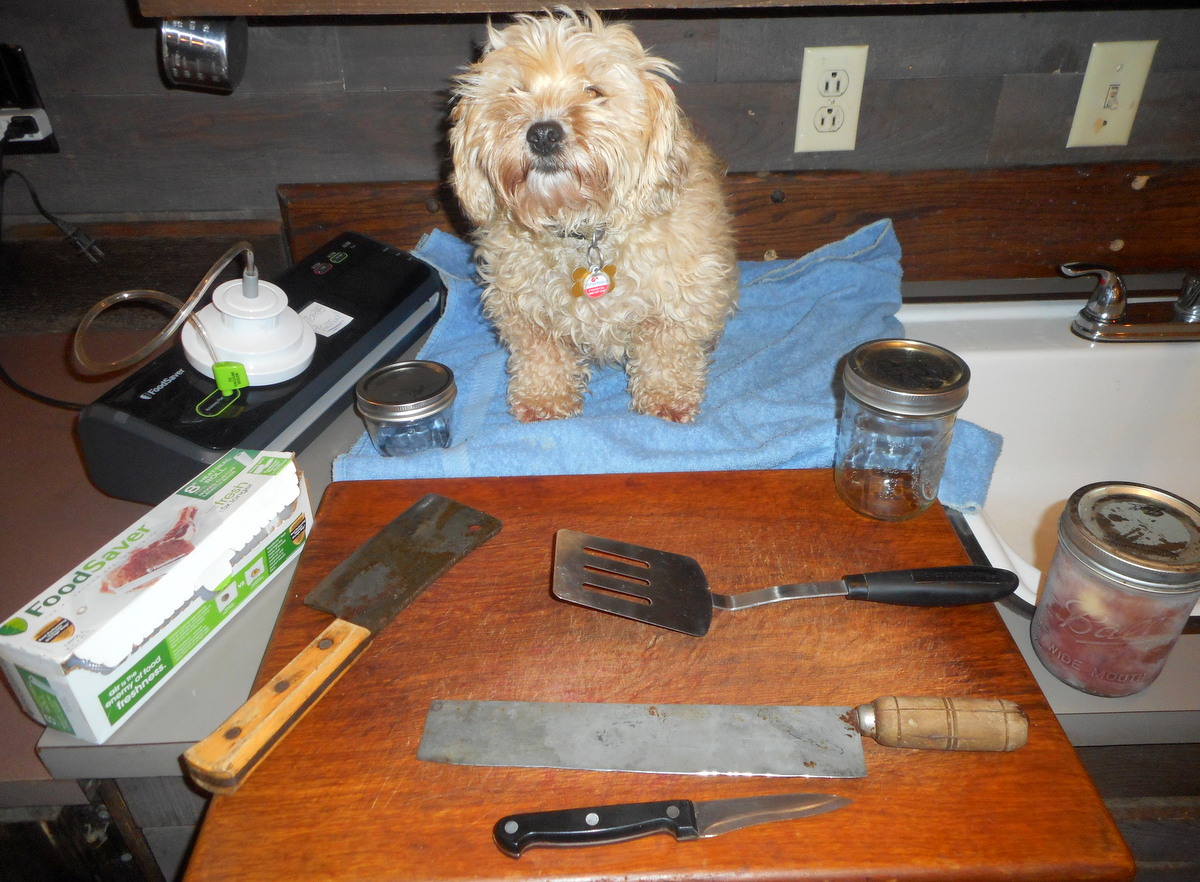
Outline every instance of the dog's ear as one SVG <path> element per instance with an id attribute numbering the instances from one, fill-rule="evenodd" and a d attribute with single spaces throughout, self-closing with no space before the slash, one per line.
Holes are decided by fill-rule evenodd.
<path id="1" fill-rule="evenodd" d="M 496 213 L 496 200 L 494 191 L 484 170 L 483 163 L 478 153 L 480 148 L 475 139 L 468 137 L 470 108 L 461 99 L 452 106 L 450 117 L 451 125 L 449 136 L 453 166 L 451 183 L 463 212 L 474 226 L 480 226 L 492 220 Z"/>
<path id="2" fill-rule="evenodd" d="M 645 156 L 641 174 L 642 192 L 650 195 L 652 202 L 649 208 L 654 213 L 661 213 L 673 207 L 687 174 L 687 161 L 693 136 L 690 127 L 679 108 L 670 84 L 659 72 L 647 71 L 643 74 L 648 99 Z"/>
<path id="3" fill-rule="evenodd" d="M 496 27 L 492 20 L 491 16 L 488 16 L 486 23 L 486 40 L 480 53 L 481 56 L 499 47 L 505 45 L 506 41 L 503 35 L 503 29 Z"/>

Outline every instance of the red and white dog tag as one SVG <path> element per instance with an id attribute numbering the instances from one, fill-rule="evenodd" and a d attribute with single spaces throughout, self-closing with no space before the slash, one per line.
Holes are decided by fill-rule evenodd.
<path id="1" fill-rule="evenodd" d="M 586 296 L 592 298 L 597 298 L 611 292 L 615 286 L 615 266 L 610 264 L 604 266 L 578 267 L 573 274 L 574 283 L 571 292 L 573 296 Z"/>

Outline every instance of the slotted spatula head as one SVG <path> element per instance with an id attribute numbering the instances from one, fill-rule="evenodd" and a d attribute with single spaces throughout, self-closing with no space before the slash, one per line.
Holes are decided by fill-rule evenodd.
<path id="1" fill-rule="evenodd" d="M 695 636 L 705 636 L 711 624 L 713 607 L 709 585 L 701 566 L 692 558 L 651 548 L 567 530 L 559 530 L 556 535 L 553 592 L 560 599 L 627 618 Z"/>

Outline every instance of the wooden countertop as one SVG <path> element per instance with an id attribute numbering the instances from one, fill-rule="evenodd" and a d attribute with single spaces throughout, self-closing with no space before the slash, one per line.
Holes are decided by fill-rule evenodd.
<path id="1" fill-rule="evenodd" d="M 330 568 L 423 494 L 438 491 L 501 518 L 502 532 L 440 579 L 395 620 L 234 795 L 213 798 L 186 875 L 187 880 L 348 879 L 750 879 L 814 878 L 1129 879 L 1133 859 L 992 605 L 930 611 L 823 598 L 736 612 L 717 612 L 709 634 L 695 638 L 559 602 L 549 592 L 554 531 L 569 528 L 688 554 L 701 562 L 714 589 L 723 592 L 868 570 L 967 563 L 967 558 L 939 507 L 900 525 L 855 516 L 837 498 L 826 470 L 340 483 L 328 488 L 258 680 L 268 679 L 329 621 L 300 602 Z M 440 765 L 418 761 L 415 754 L 430 701 L 436 698 L 581 701 L 847 705 L 887 694 L 997 696 L 1017 701 L 1031 718 L 1029 744 L 1008 755 L 890 750 L 864 738 L 868 775 L 858 779 L 708 777 Z M 704 841 L 678 843 L 663 834 L 601 848 L 533 849 L 516 861 L 501 854 L 490 840 L 492 823 L 509 812 L 655 799 L 724 797 L 799 790 L 832 792 L 854 799 L 850 807 L 821 816 L 748 828 Z"/>

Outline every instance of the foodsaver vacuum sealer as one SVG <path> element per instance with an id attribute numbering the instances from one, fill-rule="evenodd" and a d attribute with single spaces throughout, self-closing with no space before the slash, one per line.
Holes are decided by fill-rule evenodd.
<path id="1" fill-rule="evenodd" d="M 266 386 L 250 386 L 226 395 L 217 389 L 213 379 L 192 367 L 178 342 L 82 410 L 77 426 L 87 472 L 98 489 L 117 498 L 155 504 L 231 449 L 302 451 L 352 401 L 355 382 L 365 373 L 403 353 L 433 326 L 444 310 L 445 289 L 436 270 L 410 254 L 351 231 L 338 236 L 273 280 L 286 293 L 289 305 L 316 331 L 316 345 L 310 365 L 292 379 Z"/>

